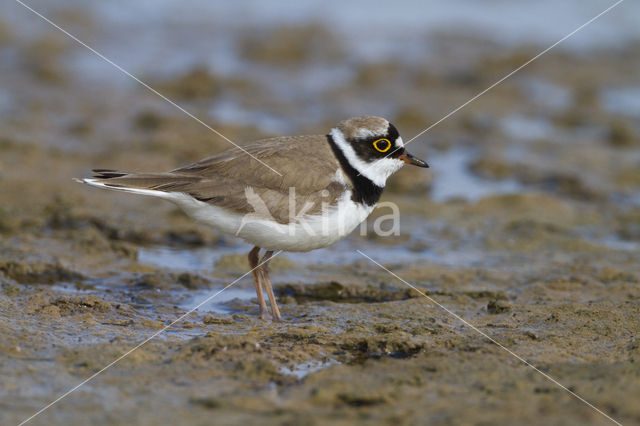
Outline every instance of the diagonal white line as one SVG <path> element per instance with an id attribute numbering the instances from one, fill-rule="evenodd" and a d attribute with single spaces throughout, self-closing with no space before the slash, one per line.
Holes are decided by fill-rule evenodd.
<path id="1" fill-rule="evenodd" d="M 545 54 L 558 45 L 574 35 L 581 30 L 596 20 L 610 11 L 625 0 L 619 0 L 571 32 L 539 53 L 535 56 L 488 87 L 461 105 L 456 108 L 434 123 L 404 143 L 404 147 L 434 127 L 474 101 L 525 67 Z M 392 155 L 401 148 L 396 148 L 383 158 L 386 158 Z M 370 164 L 365 171 L 372 167 Z M 362 174 L 360 171 L 358 175 Z"/>
<path id="2" fill-rule="evenodd" d="M 98 371 L 70 389 L 26 419 L 21 422 L 18 426 L 22 426 L 69 395 L 123 359 L 139 348 L 165 331 L 175 324 L 189 315 L 203 305 L 213 299 L 259 267 L 276 256 L 282 253 L 282 249 L 273 254 L 271 258 L 258 264 L 258 265 L 239 277 L 219 291 L 208 297 L 193 308 L 176 319 L 131 349 L 127 351 Z"/>
<path id="3" fill-rule="evenodd" d="M 200 119 L 155 89 L 108 58 L 67 31 L 20 0 L 14 0 L 18 3 L 78 43 L 83 46 L 102 59 L 149 90 L 187 115 L 236 147 L 281 177 L 283 175 L 264 162 L 257 158 L 246 150 Z"/>
<path id="4" fill-rule="evenodd" d="M 404 144 L 406 145 L 422 135 L 463 108 L 483 95 L 522 69 L 548 52 L 552 49 L 572 36 L 596 20 L 610 11 L 625 0 L 619 0 L 601 12 L 559 40 L 539 53 L 535 56 L 488 87 L 461 105 L 456 108 L 434 123 L 416 135 Z"/>
<path id="5" fill-rule="evenodd" d="M 509 349 L 463 318 L 435 300 L 422 291 L 399 276 L 361 251 L 355 250 L 360 254 L 387 272 L 391 275 L 405 284 L 461 322 L 469 327 L 517 359 L 543 376 L 547 379 L 573 396 L 617 425 L 622 426 L 620 423 L 599 409 L 579 395 L 572 391 L 552 377 L 545 373 L 523 358 Z"/>

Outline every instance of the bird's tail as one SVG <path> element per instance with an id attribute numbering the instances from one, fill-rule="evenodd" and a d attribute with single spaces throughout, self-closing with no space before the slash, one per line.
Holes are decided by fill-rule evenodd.
<path id="1" fill-rule="evenodd" d="M 200 177 L 170 173 L 129 173 L 120 171 L 104 169 L 95 169 L 91 171 L 95 174 L 91 178 L 75 179 L 77 182 L 84 183 L 94 186 L 103 188 L 123 191 L 145 195 L 159 196 L 165 198 L 172 192 L 181 192 L 184 187 L 199 181 Z"/>

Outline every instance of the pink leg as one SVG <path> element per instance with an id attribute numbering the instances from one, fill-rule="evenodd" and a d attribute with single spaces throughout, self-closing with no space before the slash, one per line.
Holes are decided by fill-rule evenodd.
<path id="1" fill-rule="evenodd" d="M 282 319 L 275 297 L 270 281 L 269 276 L 269 262 L 274 252 L 270 250 L 265 253 L 262 259 L 261 273 L 270 303 L 271 307 L 272 315 L 274 321 L 281 321 Z"/>
<path id="2" fill-rule="evenodd" d="M 261 267 L 258 267 L 259 261 L 259 255 L 260 247 L 255 246 L 250 252 L 248 256 L 250 266 L 253 275 L 258 301 L 260 308 L 260 317 L 264 320 L 268 319 L 268 313 L 267 309 L 260 279 Z"/>

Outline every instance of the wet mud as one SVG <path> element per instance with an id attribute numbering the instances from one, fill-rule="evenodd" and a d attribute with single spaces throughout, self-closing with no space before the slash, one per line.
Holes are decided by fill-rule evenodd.
<path id="1" fill-rule="evenodd" d="M 228 143 L 140 87 L 82 77 L 78 58 L 90 54 L 44 26 L 29 35 L 0 19 L 0 53 L 10 59 L 2 70 L 0 100 L 5 92 L 11 100 L 0 109 L 0 424 L 16 424 L 144 341 L 140 347 L 34 419 L 29 424 L 355 424 L 607 424 L 607 419 L 453 316 L 452 312 L 623 424 L 640 424 L 640 116 L 618 90 L 640 88 L 639 44 L 582 53 L 557 49 L 411 144 L 412 150 L 431 164 L 431 171 L 403 169 L 392 178 L 382 200 L 395 202 L 401 210 L 401 235 L 385 237 L 355 233 L 331 248 L 304 254 L 281 254 L 272 262 L 272 278 L 285 322 L 260 321 L 250 274 L 204 305 L 200 303 L 248 271 L 246 244 L 197 224 L 163 201 L 91 189 L 71 180 L 87 175 L 91 166 L 139 170 L 168 170 L 228 148 Z M 323 132 L 338 119 L 373 111 L 362 109 L 386 98 L 390 102 L 373 112 L 389 117 L 407 139 L 537 53 L 531 46 L 496 46 L 475 36 L 433 35 L 430 40 L 438 54 L 421 61 L 386 59 L 354 63 L 339 36 L 321 23 L 237 31 L 236 60 L 271 77 L 270 84 L 261 85 L 251 72 L 230 74 L 200 62 L 166 73 L 149 71 L 144 77 L 235 142 L 287 132 Z M 95 16 L 60 12 L 59 19 L 84 34 L 106 37 Z M 342 68 L 341 77 L 307 88 L 304 70 Z M 235 122 L 221 111 L 231 103 L 248 112 Z M 358 254 L 356 248 L 394 272 L 402 281 Z M 312 120 L 305 119 L 311 93 L 315 94 Z M 264 38 L 278 41 L 263 50 Z"/>

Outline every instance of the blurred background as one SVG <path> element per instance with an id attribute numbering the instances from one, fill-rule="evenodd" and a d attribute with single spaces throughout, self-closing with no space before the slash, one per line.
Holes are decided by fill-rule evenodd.
<path id="1" fill-rule="evenodd" d="M 398 125 L 406 141 L 606 8 L 607 2 L 518 2 L 457 0 L 442 8 L 437 2 L 409 1 L 398 3 L 284 2 L 277 5 L 256 1 L 221 3 L 155 1 L 123 2 L 34 2 L 32 7 L 236 142 L 264 136 L 326 131 L 344 117 L 367 114 L 384 116 Z M 430 180 L 415 171 L 406 173 L 402 189 L 414 189 L 440 202 L 453 197 L 473 200 L 491 193 L 517 192 L 531 188 L 560 192 L 573 197 L 616 197 L 621 201 L 638 204 L 638 118 L 640 114 L 637 3 L 618 7 L 488 93 L 450 117 L 412 143 L 412 150 L 429 157 L 437 179 Z M 172 167 L 227 148 L 229 144 L 19 4 L 9 2 L 3 6 L 1 22 L 2 66 L 0 109 L 4 139 L 22 146 L 100 158 L 100 165 L 123 168 Z M 63 179 L 57 192 L 80 193 L 81 188 L 69 188 L 67 176 L 56 170 L 46 181 Z M 73 175 L 84 175 L 95 161 L 75 167 Z M 5 162 L 3 186 L 12 173 Z"/>
<path id="2" fill-rule="evenodd" d="M 524 321 L 531 335 L 501 336 L 523 345 L 517 347 L 587 386 L 607 388 L 605 401 L 624 415 L 633 416 L 633 392 L 618 383 L 608 363 L 638 357 L 631 331 L 637 330 L 638 270 L 640 243 L 640 2 L 626 1 L 410 143 L 408 150 L 429 162 L 431 170 L 404 168 L 391 179 L 382 199 L 401 206 L 401 235 L 385 238 L 356 233 L 332 247 L 307 254 L 286 254 L 274 261 L 276 289 L 288 316 L 300 324 L 315 314 L 328 335 L 311 357 L 301 347 L 296 368 L 273 351 L 260 354 L 277 368 L 226 378 L 229 389 L 245 389 L 246 382 L 288 384 L 326 366 L 327 384 L 357 371 L 340 369 L 353 360 L 386 357 L 384 347 L 404 358 L 428 348 L 441 348 L 449 358 L 461 335 L 445 331 L 412 333 L 382 344 L 380 319 L 405 314 L 402 330 L 424 330 L 412 322 L 426 321 L 411 298 L 399 309 L 386 301 L 402 300 L 384 273 L 377 275 L 356 248 L 387 264 L 419 286 L 440 295 L 453 310 L 482 323 Z M 168 170 L 230 148 L 230 144 L 17 2 L 7 0 L 0 5 L 0 268 L 8 361 L 3 365 L 13 384 L 1 394 L 10 408 L 0 420 L 16 420 L 98 365 L 81 366 L 117 337 L 125 349 L 245 271 L 248 245 L 195 224 L 167 202 L 92 189 L 72 182 L 96 167 L 140 171 Z M 257 1 L 218 2 L 151 0 L 127 1 L 29 0 L 26 4 L 237 143 L 284 134 L 325 133 L 340 120 L 357 115 L 381 115 L 395 124 L 406 142 L 613 4 L 605 0 L 537 1 L 476 0 L 431 1 Z M 191 342 L 212 324 L 266 345 L 256 323 L 251 280 L 247 278 L 226 296 L 200 309 L 195 320 L 173 331 L 172 338 Z M 189 389 L 200 389 L 215 401 L 151 396 L 140 405 L 157 411 L 149 416 L 194 415 L 220 407 L 205 384 L 192 376 Z M 486 413 L 464 382 L 459 385 L 459 404 L 441 407 L 440 415 L 501 420 L 499 412 Z M 525 395 L 500 388 L 504 416 L 543 415 L 530 407 L 551 402 L 532 401 Z M 324 396 L 342 407 L 390 408 L 379 400 Z M 112 400 L 86 397 L 98 413 L 127 399 L 118 383 Z M 24 357 L 55 358 L 47 383 Z M 584 411 L 554 394 L 546 395 L 563 403 L 541 411 L 550 416 Z M 622 315 L 624 320 L 600 314 L 597 327 L 578 313 L 586 309 Z M 569 354 L 587 366 L 561 370 Z M 80 422 L 61 406 L 54 418 Z M 584 379 L 600 367 L 609 372 L 596 380 Z M 564 321 L 541 322 L 561 309 Z M 291 396 L 291 407 L 314 407 Z M 405 364 L 388 364 L 394 374 L 407 369 Z M 569 343 L 544 341 L 551 333 Z M 181 357 L 195 372 L 203 366 Z M 445 314 L 434 310 L 432 320 L 437 324 Z M 340 396 L 359 390 L 335 388 Z M 229 323 L 210 315 L 234 316 Z M 167 348 L 153 346 L 152 358 Z M 353 321 L 359 329 L 332 321 Z M 248 401 L 272 398 L 258 393 Z M 422 368 L 434 360 L 417 358 Z M 326 348 L 343 347 L 341 355 Z"/>

